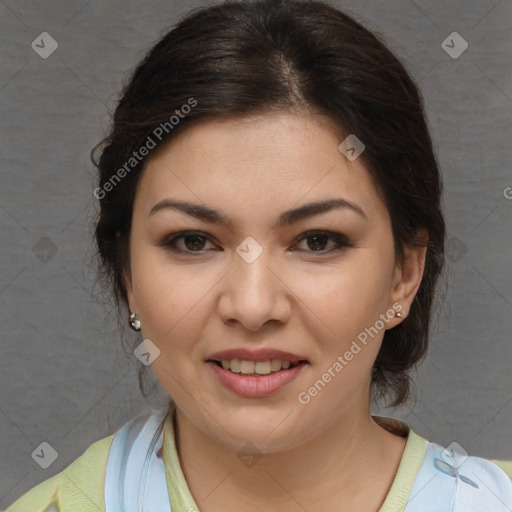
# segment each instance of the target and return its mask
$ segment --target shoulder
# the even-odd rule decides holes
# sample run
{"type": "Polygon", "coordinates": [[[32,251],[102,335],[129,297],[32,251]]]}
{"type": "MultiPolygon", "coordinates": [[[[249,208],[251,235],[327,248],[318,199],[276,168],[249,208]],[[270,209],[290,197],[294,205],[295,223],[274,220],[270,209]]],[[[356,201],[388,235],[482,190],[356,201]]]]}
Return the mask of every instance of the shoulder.
{"type": "Polygon", "coordinates": [[[512,460],[507,461],[505,460],[492,460],[492,462],[501,468],[509,477],[512,481],[512,460]]]}
{"type": "Polygon", "coordinates": [[[104,492],[105,470],[113,434],[96,442],[89,446],[84,453],[69,465],[65,470],[42,482],[23,495],[6,510],[6,512],[25,512],[29,511],[38,512],[96,512],[105,510],[104,492]]]}
{"type": "Polygon", "coordinates": [[[510,512],[512,504],[512,482],[506,473],[499,467],[489,460],[482,458],[468,455],[460,445],[453,443],[446,448],[429,441],[424,459],[409,498],[407,512],[423,512],[440,509],[449,505],[452,512],[487,512],[491,510],[495,512],[510,512]]]}

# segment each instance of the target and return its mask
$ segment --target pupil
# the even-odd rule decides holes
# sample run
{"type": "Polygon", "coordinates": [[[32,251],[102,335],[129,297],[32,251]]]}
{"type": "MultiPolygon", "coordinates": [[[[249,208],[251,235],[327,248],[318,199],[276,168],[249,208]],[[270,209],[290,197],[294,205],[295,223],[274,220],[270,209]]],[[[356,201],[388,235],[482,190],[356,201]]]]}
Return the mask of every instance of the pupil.
{"type": "MultiPolygon", "coordinates": [[[[315,245],[314,249],[317,250],[319,249],[318,245],[322,245],[321,246],[325,245],[325,239],[328,237],[325,235],[314,235],[309,238],[317,241],[312,244],[315,245]],[[322,240],[323,238],[323,242],[322,244],[322,240]],[[320,238],[320,242],[319,240],[320,238]]],[[[309,244],[312,249],[311,244],[309,244]]]]}
{"type": "Polygon", "coordinates": [[[200,247],[201,245],[201,239],[202,237],[198,235],[191,235],[186,238],[186,243],[187,249],[202,248],[197,246],[199,245],[196,242],[200,241],[199,242],[200,247]],[[194,243],[189,244],[188,242],[192,241],[190,240],[194,240],[194,243]]]}

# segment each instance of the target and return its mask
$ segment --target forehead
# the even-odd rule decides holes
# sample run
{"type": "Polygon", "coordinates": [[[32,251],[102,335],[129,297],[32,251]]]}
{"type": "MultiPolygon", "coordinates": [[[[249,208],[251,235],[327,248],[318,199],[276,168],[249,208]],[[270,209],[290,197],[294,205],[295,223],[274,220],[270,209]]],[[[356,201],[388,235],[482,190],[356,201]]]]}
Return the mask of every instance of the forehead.
{"type": "Polygon", "coordinates": [[[219,209],[271,210],[283,210],[296,204],[339,197],[360,204],[363,209],[382,215],[386,210],[369,172],[359,158],[351,162],[338,150],[343,137],[328,118],[309,114],[279,114],[228,119],[211,119],[191,127],[150,155],[138,188],[136,202],[147,212],[157,202],[169,196],[196,202],[204,202],[219,209]]]}

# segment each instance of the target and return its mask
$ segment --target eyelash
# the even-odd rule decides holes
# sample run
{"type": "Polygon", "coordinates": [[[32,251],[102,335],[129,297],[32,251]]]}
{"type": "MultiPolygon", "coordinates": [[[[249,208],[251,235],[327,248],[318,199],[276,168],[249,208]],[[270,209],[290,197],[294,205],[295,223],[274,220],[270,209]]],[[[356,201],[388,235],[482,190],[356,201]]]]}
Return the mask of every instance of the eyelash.
{"type": "MultiPolygon", "coordinates": [[[[335,248],[327,250],[303,250],[306,252],[323,255],[333,252],[340,251],[354,246],[348,241],[347,237],[339,233],[322,230],[313,230],[304,233],[296,240],[296,244],[315,236],[323,236],[327,237],[335,242],[336,246],[335,248]]],[[[181,253],[203,255],[205,250],[194,251],[190,250],[184,250],[176,248],[175,244],[177,240],[195,236],[209,240],[209,237],[204,233],[197,231],[185,231],[174,234],[171,238],[167,237],[157,245],[176,253],[181,253]]]]}

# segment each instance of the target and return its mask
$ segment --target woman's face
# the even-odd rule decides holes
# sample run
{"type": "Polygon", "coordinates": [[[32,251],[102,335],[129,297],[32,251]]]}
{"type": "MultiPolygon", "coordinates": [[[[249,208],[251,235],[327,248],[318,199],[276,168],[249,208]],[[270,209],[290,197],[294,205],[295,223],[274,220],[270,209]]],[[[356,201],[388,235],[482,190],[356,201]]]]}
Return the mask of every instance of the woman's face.
{"type": "Polygon", "coordinates": [[[131,263],[128,284],[129,305],[141,321],[143,336],[161,351],[151,366],[156,376],[183,414],[205,433],[236,449],[251,440],[262,452],[285,449],[309,441],[333,423],[368,414],[371,371],[385,331],[401,321],[392,314],[401,307],[405,317],[421,279],[423,250],[408,258],[406,267],[396,267],[389,213],[360,158],[350,162],[337,147],[342,142],[324,118],[285,114],[232,120],[210,120],[191,128],[149,157],[135,197],[131,238],[131,263]]]}

